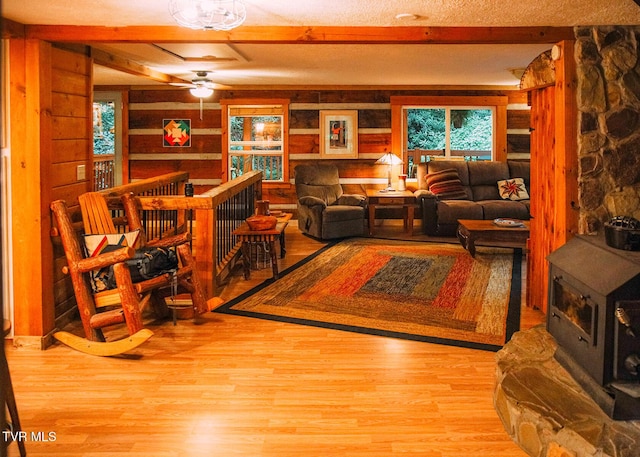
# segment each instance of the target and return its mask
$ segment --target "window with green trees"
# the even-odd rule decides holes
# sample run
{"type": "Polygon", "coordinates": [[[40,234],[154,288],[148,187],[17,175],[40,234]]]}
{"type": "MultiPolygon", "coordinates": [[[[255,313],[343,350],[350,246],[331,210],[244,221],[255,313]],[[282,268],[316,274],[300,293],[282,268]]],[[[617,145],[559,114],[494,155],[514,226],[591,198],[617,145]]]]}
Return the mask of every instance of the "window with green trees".
{"type": "Polygon", "coordinates": [[[508,96],[496,95],[478,96],[474,95],[432,96],[391,96],[392,120],[392,149],[403,158],[405,170],[409,178],[415,178],[418,163],[441,158],[468,160],[506,160],[506,110],[508,102],[508,96]]]}
{"type": "Polygon", "coordinates": [[[432,108],[424,107],[406,109],[406,149],[410,151],[416,151],[422,156],[463,157],[472,160],[491,160],[493,148],[493,110],[486,108],[467,108],[437,107],[432,108]]]}

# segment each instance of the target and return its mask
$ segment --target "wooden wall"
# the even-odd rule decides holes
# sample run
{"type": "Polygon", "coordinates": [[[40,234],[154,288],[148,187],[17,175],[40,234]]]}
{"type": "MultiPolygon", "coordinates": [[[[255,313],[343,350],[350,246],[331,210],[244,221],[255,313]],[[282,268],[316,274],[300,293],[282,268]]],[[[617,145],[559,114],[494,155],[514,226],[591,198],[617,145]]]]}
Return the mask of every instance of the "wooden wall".
{"type": "MultiPolygon", "coordinates": [[[[50,194],[47,203],[60,199],[65,200],[71,209],[78,206],[77,196],[92,190],[93,157],[92,90],[92,62],[87,56],[74,52],[53,48],[52,53],[51,88],[51,133],[50,194]],[[84,178],[78,175],[79,167],[84,167],[84,178]]],[[[62,267],[67,263],[60,245],[53,245],[54,255],[53,281],[56,327],[60,328],[75,315],[67,316],[75,309],[75,299],[72,285],[69,276],[62,273],[62,267]]]]}
{"type": "Polygon", "coordinates": [[[533,131],[531,153],[531,188],[535,190],[531,197],[531,232],[527,278],[527,305],[546,311],[548,303],[548,267],[547,256],[564,244],[578,231],[578,183],[576,73],[573,41],[564,41],[559,44],[562,58],[555,62],[555,81],[553,86],[537,88],[531,91],[531,118],[533,131]]]}
{"type": "MultiPolygon", "coordinates": [[[[201,121],[198,100],[185,89],[172,90],[133,90],[129,92],[129,176],[124,178],[133,180],[173,171],[187,171],[199,192],[221,183],[221,99],[257,99],[282,98],[290,100],[289,147],[289,167],[292,180],[294,167],[301,162],[320,159],[320,144],[319,111],[327,109],[358,110],[358,124],[359,130],[358,159],[332,161],[338,165],[346,190],[358,190],[361,185],[383,185],[386,174],[385,168],[372,165],[380,156],[391,149],[391,118],[390,97],[398,95],[507,95],[509,100],[507,125],[508,157],[513,158],[528,158],[530,146],[529,131],[529,111],[526,95],[516,91],[368,90],[293,89],[289,90],[238,90],[216,91],[213,97],[205,102],[201,121]],[[192,143],[190,147],[168,148],[162,146],[163,118],[191,119],[192,143]]],[[[291,209],[295,208],[295,196],[291,185],[271,186],[266,184],[264,198],[269,199],[273,208],[291,209]]]]}
{"type": "Polygon", "coordinates": [[[52,124],[51,141],[51,200],[64,199],[72,205],[77,204],[77,196],[91,189],[93,139],[92,110],[92,67],[90,59],[84,55],[59,49],[52,48],[51,94],[51,120],[52,124]],[[78,179],[78,169],[81,165],[85,167],[84,178],[78,179]]]}
{"type": "Polygon", "coordinates": [[[72,203],[77,201],[77,196],[90,189],[90,181],[86,179],[77,180],[77,165],[85,165],[87,178],[90,174],[92,160],[91,133],[92,61],[85,55],[54,48],[51,44],[37,40],[15,38],[10,41],[10,131],[12,212],[11,217],[13,241],[14,344],[44,347],[57,322],[72,306],[70,284],[61,276],[61,250],[53,247],[50,236],[51,220],[49,206],[52,200],[64,199],[72,203]]]}
{"type": "Polygon", "coordinates": [[[556,222],[554,214],[555,203],[554,178],[556,168],[555,153],[555,118],[547,114],[555,112],[555,87],[551,86],[531,92],[531,118],[533,128],[531,146],[531,188],[537,191],[531,195],[531,237],[529,241],[529,247],[530,253],[527,265],[527,305],[541,309],[546,309],[547,293],[548,264],[546,257],[551,251],[555,243],[553,239],[556,228],[556,222]]]}

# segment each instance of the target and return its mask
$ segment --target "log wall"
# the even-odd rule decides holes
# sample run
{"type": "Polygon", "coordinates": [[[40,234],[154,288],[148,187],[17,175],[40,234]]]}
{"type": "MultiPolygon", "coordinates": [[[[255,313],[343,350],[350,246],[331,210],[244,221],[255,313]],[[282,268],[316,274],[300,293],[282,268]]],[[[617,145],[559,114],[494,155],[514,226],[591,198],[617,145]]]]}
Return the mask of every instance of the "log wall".
{"type": "MultiPolygon", "coordinates": [[[[188,171],[198,193],[221,183],[221,99],[266,99],[281,98],[290,100],[289,125],[289,167],[292,181],[294,167],[299,163],[320,159],[320,137],[319,110],[358,110],[358,159],[333,160],[338,166],[347,191],[361,191],[361,186],[381,184],[386,178],[386,169],[372,164],[384,153],[391,150],[391,96],[503,95],[509,98],[507,117],[507,152],[509,158],[529,158],[530,143],[529,126],[530,111],[525,94],[516,91],[488,90],[483,91],[403,90],[334,90],[320,89],[264,90],[230,90],[216,91],[211,99],[205,101],[201,121],[199,101],[184,89],[170,90],[133,90],[129,92],[129,145],[129,175],[125,179],[136,180],[174,171],[188,171]],[[192,141],[190,147],[162,147],[163,119],[191,119],[192,141]]],[[[263,197],[270,200],[272,207],[292,210],[295,206],[295,193],[291,185],[272,186],[265,183],[263,197]]]]}
{"type": "MultiPolygon", "coordinates": [[[[52,48],[51,71],[51,127],[50,184],[51,193],[43,203],[48,204],[52,201],[60,199],[67,201],[72,209],[76,207],[78,196],[92,189],[93,152],[92,97],[92,64],[90,59],[84,55],[60,49],[52,48]],[[78,167],[84,167],[84,178],[78,179],[78,167]]],[[[62,267],[65,263],[64,252],[59,246],[55,246],[54,253],[53,284],[55,309],[54,313],[60,327],[64,324],[65,315],[75,308],[75,300],[70,277],[62,273],[62,267]]]]}
{"type": "Polygon", "coordinates": [[[12,203],[11,221],[13,238],[14,345],[45,347],[56,324],[74,306],[71,284],[60,272],[64,261],[62,251],[51,244],[49,233],[51,227],[50,202],[56,199],[65,199],[72,205],[77,203],[77,196],[90,188],[90,172],[92,168],[91,61],[86,55],[55,48],[51,44],[36,40],[12,39],[10,43],[11,85],[10,91],[12,203]],[[85,179],[77,179],[77,169],[79,165],[85,166],[85,179]]]}

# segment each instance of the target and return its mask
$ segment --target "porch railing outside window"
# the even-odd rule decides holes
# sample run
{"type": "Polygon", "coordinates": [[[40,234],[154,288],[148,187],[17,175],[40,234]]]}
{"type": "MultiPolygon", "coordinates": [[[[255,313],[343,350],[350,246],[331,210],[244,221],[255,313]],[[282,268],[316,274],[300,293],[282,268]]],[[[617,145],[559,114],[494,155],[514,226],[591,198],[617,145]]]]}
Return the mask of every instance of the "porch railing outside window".
{"type": "Polygon", "coordinates": [[[281,155],[260,155],[252,154],[250,155],[231,155],[231,162],[230,175],[231,179],[235,179],[243,175],[246,171],[255,170],[263,172],[264,180],[269,181],[283,181],[283,159],[281,155]]]}
{"type": "Polygon", "coordinates": [[[284,142],[283,133],[285,129],[284,120],[284,107],[280,105],[267,105],[261,106],[252,105],[248,106],[229,106],[228,114],[229,134],[228,141],[229,175],[230,179],[234,179],[251,170],[262,171],[264,181],[280,182],[284,180],[284,169],[283,165],[284,149],[284,142]]]}
{"type": "Polygon", "coordinates": [[[115,155],[111,154],[105,154],[101,155],[95,155],[93,159],[93,178],[94,176],[93,185],[94,192],[114,187],[115,183],[115,155]]]}

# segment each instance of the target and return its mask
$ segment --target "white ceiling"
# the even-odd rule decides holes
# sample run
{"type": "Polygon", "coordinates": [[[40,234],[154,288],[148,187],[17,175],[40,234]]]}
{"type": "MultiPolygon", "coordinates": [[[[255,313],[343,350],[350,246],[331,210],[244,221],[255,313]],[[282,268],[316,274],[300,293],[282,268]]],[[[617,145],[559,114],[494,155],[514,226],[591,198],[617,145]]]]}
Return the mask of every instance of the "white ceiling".
{"type": "MultiPolygon", "coordinates": [[[[190,80],[195,70],[210,70],[213,81],[229,86],[260,85],[484,85],[516,86],[519,81],[511,71],[524,68],[551,45],[472,45],[416,44],[406,45],[234,44],[131,44],[111,43],[97,46],[159,71],[190,80]],[[159,48],[164,48],[183,57],[217,56],[217,62],[187,62],[159,48]]],[[[515,3],[511,0],[394,0],[244,0],[247,7],[247,19],[244,26],[382,26],[387,27],[410,26],[483,26],[506,27],[527,26],[640,25],[640,7],[632,0],[543,0],[515,3]],[[418,19],[407,21],[394,18],[400,13],[416,14],[418,19]]],[[[121,26],[142,25],[176,25],[168,12],[168,0],[2,0],[2,16],[24,24],[121,26]]],[[[112,84],[139,85],[156,83],[97,66],[94,73],[96,85],[112,84]]]]}

